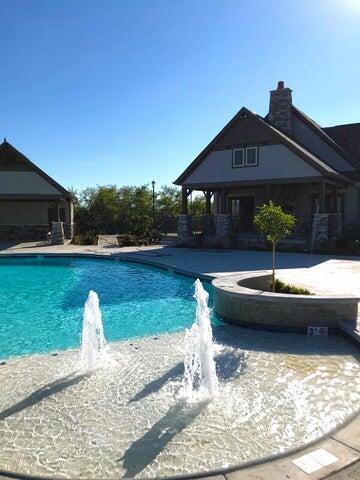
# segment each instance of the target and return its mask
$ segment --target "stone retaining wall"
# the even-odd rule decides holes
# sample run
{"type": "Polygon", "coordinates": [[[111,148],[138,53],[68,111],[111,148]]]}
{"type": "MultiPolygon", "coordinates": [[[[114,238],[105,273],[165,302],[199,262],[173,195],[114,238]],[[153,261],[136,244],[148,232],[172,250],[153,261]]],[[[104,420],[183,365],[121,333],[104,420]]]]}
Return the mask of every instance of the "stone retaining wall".
{"type": "Polygon", "coordinates": [[[229,322],[239,326],[280,331],[293,331],[299,333],[306,333],[308,327],[328,327],[330,333],[338,333],[341,321],[351,321],[355,325],[357,318],[360,298],[350,296],[338,296],[296,295],[280,294],[264,291],[264,282],[269,281],[271,275],[257,272],[251,272],[246,274],[217,278],[212,283],[215,290],[215,312],[229,322]]]}

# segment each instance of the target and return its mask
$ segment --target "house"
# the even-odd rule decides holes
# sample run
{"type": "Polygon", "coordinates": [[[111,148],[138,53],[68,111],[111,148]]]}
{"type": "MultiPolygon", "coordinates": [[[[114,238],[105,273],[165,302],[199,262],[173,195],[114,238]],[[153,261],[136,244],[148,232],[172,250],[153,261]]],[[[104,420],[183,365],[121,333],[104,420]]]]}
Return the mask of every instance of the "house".
{"type": "Polygon", "coordinates": [[[40,169],[25,156],[5,140],[0,146],[0,241],[7,240],[45,240],[53,222],[63,222],[64,233],[66,238],[73,238],[73,198],[70,192],[64,188],[40,169]]]}
{"type": "Polygon", "coordinates": [[[269,113],[263,117],[243,107],[186,169],[174,183],[182,187],[182,212],[178,220],[178,233],[182,243],[192,243],[192,220],[188,214],[188,197],[192,191],[202,191],[206,198],[206,213],[201,220],[201,231],[208,242],[226,246],[247,245],[261,241],[253,228],[253,217],[258,206],[271,200],[296,216],[297,224],[293,240],[324,242],[342,235],[360,222],[360,123],[323,128],[292,104],[292,89],[284,87],[284,82],[278,82],[277,89],[270,92],[269,113]]]}

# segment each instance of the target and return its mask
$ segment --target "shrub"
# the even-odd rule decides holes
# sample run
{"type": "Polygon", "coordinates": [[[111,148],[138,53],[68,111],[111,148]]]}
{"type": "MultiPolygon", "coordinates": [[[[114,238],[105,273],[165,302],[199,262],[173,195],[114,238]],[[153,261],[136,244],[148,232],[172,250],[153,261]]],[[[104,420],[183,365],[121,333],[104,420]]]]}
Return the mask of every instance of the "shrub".
{"type": "Polygon", "coordinates": [[[270,287],[274,292],[279,293],[289,294],[302,295],[311,295],[311,292],[305,288],[296,286],[291,284],[287,284],[283,282],[280,280],[276,279],[273,286],[272,282],[270,283],[270,287]]]}
{"type": "Polygon", "coordinates": [[[85,233],[79,233],[75,235],[74,236],[71,243],[74,245],[97,245],[98,241],[98,236],[96,232],[89,232],[85,233]]]}

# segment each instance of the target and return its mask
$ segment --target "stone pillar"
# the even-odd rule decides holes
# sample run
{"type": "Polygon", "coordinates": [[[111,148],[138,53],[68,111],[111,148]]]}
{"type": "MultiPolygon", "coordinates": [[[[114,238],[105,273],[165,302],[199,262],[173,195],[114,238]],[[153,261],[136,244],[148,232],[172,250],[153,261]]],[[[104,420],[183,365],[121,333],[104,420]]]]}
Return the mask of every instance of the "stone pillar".
{"type": "Polygon", "coordinates": [[[231,214],[216,214],[215,217],[215,244],[223,248],[231,248],[231,214]]]}
{"type": "Polygon", "coordinates": [[[313,229],[312,233],[313,239],[313,247],[316,248],[320,247],[324,245],[328,242],[329,238],[329,215],[322,213],[315,213],[313,219],[313,229]]]}
{"type": "Polygon", "coordinates": [[[179,243],[182,245],[187,245],[191,243],[193,239],[192,226],[192,219],[190,215],[184,214],[182,214],[178,216],[178,232],[177,232],[179,243]]]}
{"type": "Polygon", "coordinates": [[[52,222],[51,239],[51,245],[62,245],[66,242],[65,241],[63,223],[64,222],[52,222]]]}

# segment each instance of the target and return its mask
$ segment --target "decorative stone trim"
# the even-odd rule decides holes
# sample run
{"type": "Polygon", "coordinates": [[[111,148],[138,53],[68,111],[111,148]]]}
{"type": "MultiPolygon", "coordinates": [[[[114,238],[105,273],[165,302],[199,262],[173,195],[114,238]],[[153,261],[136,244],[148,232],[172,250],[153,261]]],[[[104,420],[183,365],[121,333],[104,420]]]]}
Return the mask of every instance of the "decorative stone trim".
{"type": "Polygon", "coordinates": [[[227,321],[243,327],[257,328],[266,330],[289,331],[294,331],[298,333],[306,333],[308,327],[328,327],[331,333],[337,333],[340,329],[340,322],[345,320],[356,324],[359,308],[360,297],[337,295],[330,296],[281,294],[264,291],[270,279],[270,274],[266,272],[250,272],[242,274],[218,278],[212,281],[215,292],[215,312],[227,321]]]}

